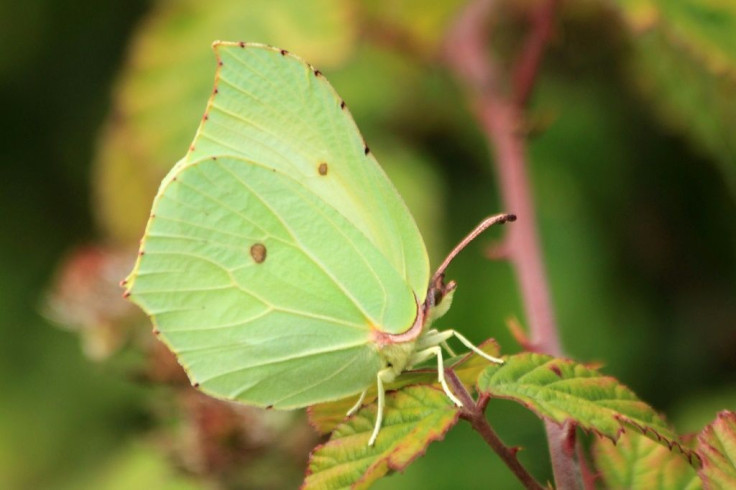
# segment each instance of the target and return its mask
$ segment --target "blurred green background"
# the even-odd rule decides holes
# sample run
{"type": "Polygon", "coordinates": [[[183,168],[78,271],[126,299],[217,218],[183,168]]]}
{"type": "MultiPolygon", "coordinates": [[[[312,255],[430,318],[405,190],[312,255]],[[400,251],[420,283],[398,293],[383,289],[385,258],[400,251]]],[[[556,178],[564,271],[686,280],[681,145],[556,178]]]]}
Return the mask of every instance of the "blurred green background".
{"type": "MultiPolygon", "coordinates": [[[[5,173],[0,189],[0,488],[197,488],[223,485],[238,488],[286,488],[296,486],[305,462],[301,449],[314,441],[300,420],[260,420],[258,414],[224,411],[184,393],[174,369],[151,340],[147,323],[121,301],[115,283],[124,276],[159,180],[188,147],[211,88],[215,63],[209,44],[216,39],[258,41],[288,49],[319,67],[347,102],[368,143],[410,205],[426,239],[434,264],[483,217],[502,210],[486,143],[454,81],[438,60],[442,37],[463,2],[295,0],[112,2],[38,0],[34,2],[0,2],[0,94],[4,115],[0,149],[5,173]],[[265,443],[243,436],[243,426],[268,427],[265,443]],[[234,456],[217,445],[223,441],[249,452],[234,456]]],[[[557,27],[528,113],[530,168],[548,274],[566,354],[583,362],[598,362],[670,419],[680,432],[697,431],[723,408],[736,409],[736,7],[731,1],[569,0],[558,13],[557,27]]],[[[441,321],[477,342],[493,335],[508,354],[519,349],[505,327],[508,317],[525,321],[510,266],[483,258],[494,237],[492,232],[467,249],[448,272],[460,284],[452,311],[441,321]]],[[[377,488],[515,488],[515,480],[462,422],[404,473],[380,481],[377,488]]],[[[522,459],[540,479],[550,478],[541,422],[507,401],[490,403],[489,417],[508,444],[525,446],[522,459]]],[[[536,1],[500,3],[493,40],[500,58],[511,57],[526,27],[525,13],[536,1]]]]}

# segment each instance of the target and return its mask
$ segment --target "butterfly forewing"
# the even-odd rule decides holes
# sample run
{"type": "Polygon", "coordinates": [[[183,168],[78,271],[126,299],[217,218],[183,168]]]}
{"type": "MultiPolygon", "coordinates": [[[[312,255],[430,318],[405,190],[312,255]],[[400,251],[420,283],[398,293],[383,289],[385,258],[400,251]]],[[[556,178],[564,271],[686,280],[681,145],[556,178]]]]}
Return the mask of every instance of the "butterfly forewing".
{"type": "Polygon", "coordinates": [[[423,302],[429,277],[428,261],[424,244],[415,223],[406,206],[364,142],[345,104],[321,73],[297,57],[278,49],[261,45],[230,43],[215,43],[219,66],[215,89],[196,137],[184,164],[212,155],[237,155],[257,163],[283,172],[301,183],[302,187],[329,204],[366,236],[404,278],[416,295],[419,302],[423,302]]]}

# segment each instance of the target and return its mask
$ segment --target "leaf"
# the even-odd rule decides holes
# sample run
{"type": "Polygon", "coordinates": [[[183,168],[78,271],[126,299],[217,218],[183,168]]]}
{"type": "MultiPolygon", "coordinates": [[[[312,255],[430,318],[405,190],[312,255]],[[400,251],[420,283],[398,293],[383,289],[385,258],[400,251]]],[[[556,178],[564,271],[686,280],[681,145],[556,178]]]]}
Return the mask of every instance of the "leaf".
{"type": "Polygon", "coordinates": [[[111,238],[123,243],[135,243],[143,229],[153,197],[164,174],[184,153],[203,113],[213,80],[213,63],[210,45],[217,39],[247,40],[274,44],[287,49],[296,49],[312,63],[323,69],[343,63],[353,49],[355,32],[348,4],[341,0],[314,0],[310,2],[295,0],[251,0],[245,3],[234,0],[218,0],[207,2],[185,0],[176,2],[159,2],[135,35],[125,68],[118,81],[110,117],[106,122],[95,160],[94,189],[99,223],[111,238]]]}
{"type": "Polygon", "coordinates": [[[629,25],[633,43],[632,75],[642,92],[651,99],[663,120],[678,129],[710,153],[719,161],[732,189],[736,191],[736,147],[731,136],[736,129],[736,35],[736,2],[729,0],[680,0],[675,2],[659,0],[618,0],[625,22],[629,25]]]}
{"type": "Polygon", "coordinates": [[[496,397],[514,400],[526,406],[540,416],[560,424],[571,419],[581,427],[616,441],[627,426],[661,444],[687,454],[691,452],[682,446],[675,434],[652,408],[642,401],[628,388],[612,377],[602,375],[596,370],[571,361],[533,353],[525,353],[507,357],[504,365],[490,365],[480,376],[478,382],[479,390],[496,397]]]}
{"type": "Polygon", "coordinates": [[[459,411],[442,391],[428,386],[418,386],[387,394],[383,426],[374,447],[369,447],[367,443],[372,430],[376,414],[376,405],[372,404],[359,411],[356,416],[339,425],[328,442],[315,448],[311,455],[306,477],[302,487],[303,490],[315,489],[324,490],[348,488],[366,488],[390,471],[401,471],[425,452],[429,443],[443,438],[446,433],[458,420],[459,411]]]}
{"type": "Polygon", "coordinates": [[[702,459],[702,465],[699,474],[703,481],[706,489],[722,489],[736,488],[736,413],[729,411],[721,411],[713,423],[705,427],[698,437],[697,451],[702,459]]]}
{"type": "MultiPolygon", "coordinates": [[[[356,401],[357,397],[332,402],[313,405],[308,408],[309,423],[319,432],[325,434],[331,431],[346,419],[346,414],[356,401]]],[[[482,370],[489,365],[489,361],[471,352],[460,356],[455,357],[446,361],[446,367],[452,367],[458,377],[466,387],[473,386],[482,370]]],[[[437,377],[436,367],[404,372],[398,379],[386,386],[386,391],[398,390],[404,387],[414,385],[432,385],[437,389],[441,389],[437,377]]],[[[491,339],[481,343],[478,347],[484,352],[496,358],[499,354],[499,345],[491,339]]],[[[375,385],[368,392],[363,405],[372,404],[376,397],[375,385]]]]}
{"type": "Polygon", "coordinates": [[[366,30],[368,34],[378,38],[387,38],[397,43],[401,43],[404,50],[410,49],[422,54],[429,55],[435,53],[450,22],[454,20],[460,7],[465,3],[460,0],[447,0],[440,2],[428,2],[421,0],[403,0],[399,2],[387,0],[377,0],[363,1],[359,2],[361,15],[369,21],[366,30]]]}
{"type": "Polygon", "coordinates": [[[640,489],[644,490],[669,489],[697,489],[703,487],[694,469],[683,458],[650,439],[636,433],[630,432],[625,434],[615,443],[605,439],[596,440],[593,450],[595,466],[599,471],[604,487],[612,489],[640,489]]]}

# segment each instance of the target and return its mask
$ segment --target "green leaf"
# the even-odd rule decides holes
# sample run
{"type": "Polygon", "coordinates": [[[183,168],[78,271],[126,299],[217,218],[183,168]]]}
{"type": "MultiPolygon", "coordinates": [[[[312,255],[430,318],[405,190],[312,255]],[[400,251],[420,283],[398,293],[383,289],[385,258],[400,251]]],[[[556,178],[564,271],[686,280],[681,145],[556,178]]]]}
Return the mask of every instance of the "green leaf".
{"type": "Polygon", "coordinates": [[[404,0],[400,1],[384,0],[359,1],[360,12],[368,25],[366,31],[373,36],[382,36],[403,44],[403,49],[427,55],[435,53],[450,23],[456,18],[458,11],[465,3],[461,0],[446,0],[439,2],[427,2],[423,0],[404,0]]]}
{"type": "MultiPolygon", "coordinates": [[[[308,412],[310,424],[319,432],[325,434],[330,432],[346,419],[346,414],[356,401],[357,397],[344,399],[333,402],[317,404],[309,407],[308,412]]],[[[472,387],[480,374],[491,362],[471,352],[445,361],[447,367],[451,367],[466,387],[472,387]]],[[[407,386],[418,385],[432,385],[437,389],[441,389],[438,381],[436,367],[420,369],[402,373],[400,377],[386,386],[386,391],[397,390],[407,386]]],[[[499,345],[492,339],[481,343],[478,347],[484,352],[495,357],[499,356],[499,345]]],[[[365,406],[371,404],[376,397],[375,385],[368,392],[364,402],[365,406]]]]}
{"type": "Polygon", "coordinates": [[[593,455],[596,468],[599,470],[603,486],[610,489],[634,489],[649,490],[682,489],[695,490],[703,487],[693,467],[681,457],[651,439],[635,433],[630,432],[623,435],[615,444],[607,439],[597,439],[593,448],[593,455]]]}
{"type": "Polygon", "coordinates": [[[702,460],[702,465],[699,474],[707,488],[729,489],[736,488],[736,413],[729,411],[724,411],[719,413],[715,421],[709,425],[699,434],[697,450],[702,460]]]}
{"type": "Polygon", "coordinates": [[[401,471],[425,452],[429,443],[443,438],[446,433],[458,420],[459,411],[442,391],[428,386],[415,386],[387,395],[383,426],[374,447],[367,446],[376,414],[376,405],[372,404],[360,410],[356,416],[339,425],[328,442],[316,448],[311,455],[306,478],[302,490],[316,489],[323,490],[350,488],[366,488],[390,471],[401,471]]]}
{"type": "Polygon", "coordinates": [[[676,1],[654,0],[618,0],[624,20],[630,28],[633,49],[632,72],[637,85],[654,103],[659,114],[666,123],[678,129],[716,158],[732,188],[736,192],[736,146],[732,136],[736,128],[736,35],[736,3],[731,0],[680,0],[676,1]]]}
{"type": "Polygon", "coordinates": [[[490,365],[480,376],[478,382],[479,390],[496,397],[514,400],[526,406],[540,416],[558,423],[573,420],[584,429],[593,431],[614,441],[629,427],[660,443],[684,453],[690,453],[678,441],[676,436],[661,417],[648,405],[642,401],[628,388],[612,377],[602,375],[596,370],[571,361],[533,353],[524,353],[508,357],[504,365],[490,365]]]}

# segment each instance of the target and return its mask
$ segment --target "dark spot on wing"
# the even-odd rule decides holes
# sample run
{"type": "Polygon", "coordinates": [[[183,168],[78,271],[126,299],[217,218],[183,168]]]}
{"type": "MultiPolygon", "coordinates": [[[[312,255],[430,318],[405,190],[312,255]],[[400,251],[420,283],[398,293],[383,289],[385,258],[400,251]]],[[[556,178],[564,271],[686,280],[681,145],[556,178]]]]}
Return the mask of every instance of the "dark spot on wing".
{"type": "Polygon", "coordinates": [[[267,252],[266,246],[260,243],[255,243],[257,244],[252,245],[250,249],[250,253],[252,258],[258,264],[262,263],[266,260],[267,252]]]}
{"type": "Polygon", "coordinates": [[[341,100],[340,105],[341,109],[345,109],[346,105],[345,101],[343,100],[341,100]]]}
{"type": "Polygon", "coordinates": [[[367,156],[370,152],[370,150],[368,146],[366,146],[368,145],[364,146],[364,154],[367,156]]]}
{"type": "Polygon", "coordinates": [[[325,162],[321,162],[318,167],[318,173],[322,176],[323,176],[327,175],[328,171],[328,164],[325,162]]]}
{"type": "Polygon", "coordinates": [[[561,378],[562,376],[561,370],[560,370],[559,366],[553,364],[549,366],[549,369],[554,372],[557,376],[561,378]]]}
{"type": "Polygon", "coordinates": [[[319,70],[314,70],[314,75],[318,77],[322,75],[322,72],[319,70]]]}
{"type": "Polygon", "coordinates": [[[285,49],[281,49],[280,52],[282,56],[286,56],[289,52],[286,50],[285,49]]]}
{"type": "Polygon", "coordinates": [[[238,43],[241,48],[244,48],[246,44],[245,42],[241,41],[238,43]]]}

